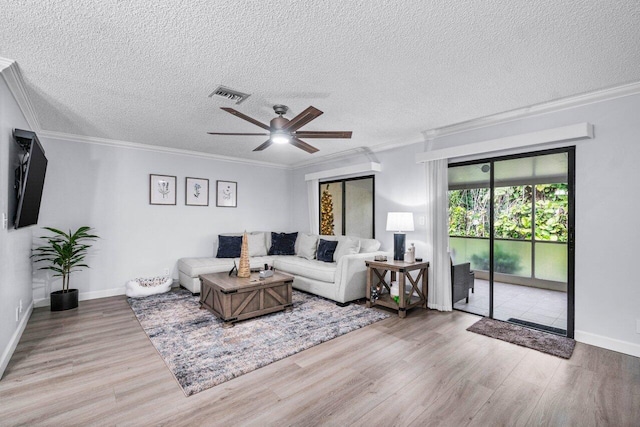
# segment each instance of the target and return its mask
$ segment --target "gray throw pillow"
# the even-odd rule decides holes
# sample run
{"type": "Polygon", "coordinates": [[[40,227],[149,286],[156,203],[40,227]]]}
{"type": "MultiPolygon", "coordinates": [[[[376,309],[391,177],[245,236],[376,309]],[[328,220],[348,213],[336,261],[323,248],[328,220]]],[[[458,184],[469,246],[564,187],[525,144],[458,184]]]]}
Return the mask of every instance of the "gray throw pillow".
{"type": "Polygon", "coordinates": [[[347,238],[340,239],[338,243],[337,247],[334,253],[334,261],[338,261],[342,256],[352,254],[357,254],[360,249],[360,240],[356,238],[346,237],[347,238]]]}
{"type": "Polygon", "coordinates": [[[296,243],[296,255],[300,257],[305,258],[310,260],[315,259],[317,247],[318,237],[314,235],[303,234],[299,234],[298,239],[296,243]]]}

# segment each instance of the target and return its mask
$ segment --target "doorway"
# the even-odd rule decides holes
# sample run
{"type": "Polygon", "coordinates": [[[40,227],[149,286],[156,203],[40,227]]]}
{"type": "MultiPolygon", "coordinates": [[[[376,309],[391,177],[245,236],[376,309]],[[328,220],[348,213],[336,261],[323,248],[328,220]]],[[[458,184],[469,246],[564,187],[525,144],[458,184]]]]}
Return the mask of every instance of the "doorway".
{"type": "MultiPolygon", "coordinates": [[[[475,277],[466,297],[453,302],[453,308],[565,336],[574,337],[574,179],[575,149],[571,148],[501,157],[449,165],[449,230],[452,261],[455,265],[469,263],[475,277]]],[[[460,298],[459,292],[454,299],[460,298]]]]}
{"type": "Polygon", "coordinates": [[[319,227],[321,235],[343,235],[356,236],[362,238],[375,238],[375,177],[371,175],[338,180],[327,181],[319,183],[320,196],[319,216],[320,222],[319,227]]]}

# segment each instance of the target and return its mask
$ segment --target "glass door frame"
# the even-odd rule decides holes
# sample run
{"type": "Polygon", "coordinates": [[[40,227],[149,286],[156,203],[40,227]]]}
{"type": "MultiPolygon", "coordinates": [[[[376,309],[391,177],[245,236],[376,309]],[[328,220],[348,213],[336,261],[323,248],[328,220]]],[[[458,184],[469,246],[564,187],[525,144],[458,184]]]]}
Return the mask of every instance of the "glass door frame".
{"type": "MultiPolygon", "coordinates": [[[[575,321],[575,204],[575,146],[529,152],[480,159],[460,162],[449,163],[448,168],[489,163],[490,169],[489,186],[490,184],[489,226],[490,230],[489,237],[489,318],[494,318],[494,267],[494,246],[495,242],[494,229],[495,180],[494,173],[494,163],[502,161],[522,158],[535,157],[551,154],[566,153],[568,157],[567,184],[568,190],[568,211],[567,264],[567,337],[574,339],[575,321]]],[[[532,236],[533,244],[535,244],[535,236],[532,236]]]]}
{"type": "MultiPolygon", "coordinates": [[[[323,181],[318,183],[319,194],[322,194],[322,187],[323,185],[340,183],[342,188],[341,193],[342,202],[341,219],[342,226],[340,231],[335,233],[337,235],[345,235],[346,229],[346,183],[352,181],[371,179],[372,185],[372,196],[371,207],[372,211],[371,238],[375,238],[375,175],[368,175],[364,176],[359,176],[347,178],[323,181]]],[[[322,206],[319,199],[318,207],[319,229],[321,229],[322,219],[322,206]]]]}

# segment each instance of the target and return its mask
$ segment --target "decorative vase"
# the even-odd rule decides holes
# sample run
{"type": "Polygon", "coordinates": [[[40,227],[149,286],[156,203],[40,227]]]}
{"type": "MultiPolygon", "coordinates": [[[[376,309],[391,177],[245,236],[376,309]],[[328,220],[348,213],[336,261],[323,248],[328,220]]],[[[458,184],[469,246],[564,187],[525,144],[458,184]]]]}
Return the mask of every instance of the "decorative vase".
{"type": "Polygon", "coordinates": [[[63,311],[76,308],[78,307],[78,294],[79,294],[77,289],[70,289],[67,291],[55,291],[50,293],[51,311],[63,311]]]}
{"type": "Polygon", "coordinates": [[[238,270],[237,277],[246,278],[250,277],[250,265],[249,258],[248,241],[247,234],[245,231],[242,241],[241,252],[238,270]]]}

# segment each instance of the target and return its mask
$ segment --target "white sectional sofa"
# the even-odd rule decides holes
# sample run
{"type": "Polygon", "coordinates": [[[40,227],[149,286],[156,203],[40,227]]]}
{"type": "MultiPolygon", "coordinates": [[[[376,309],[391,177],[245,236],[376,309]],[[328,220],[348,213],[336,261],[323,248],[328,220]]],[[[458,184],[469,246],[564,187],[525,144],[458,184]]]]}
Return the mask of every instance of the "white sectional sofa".
{"type": "MultiPolygon", "coordinates": [[[[262,268],[266,264],[280,271],[294,276],[293,287],[330,299],[342,304],[365,297],[366,275],[365,260],[373,260],[376,255],[390,255],[379,250],[380,242],[374,239],[362,239],[351,236],[328,236],[299,233],[295,245],[295,255],[266,255],[271,247],[271,232],[251,232],[249,242],[250,264],[252,269],[262,268]],[[320,239],[331,241],[338,241],[333,262],[324,262],[315,258],[315,250],[320,239]],[[264,239],[264,247],[259,243],[264,239]],[[312,247],[315,239],[315,248],[312,247]]],[[[238,264],[238,258],[209,258],[181,258],[178,263],[180,285],[195,294],[200,292],[200,275],[204,274],[230,271],[234,263],[238,264]]],[[[242,234],[236,233],[224,236],[237,236],[242,234]]],[[[214,247],[214,253],[217,253],[217,241],[214,247]]]]}

